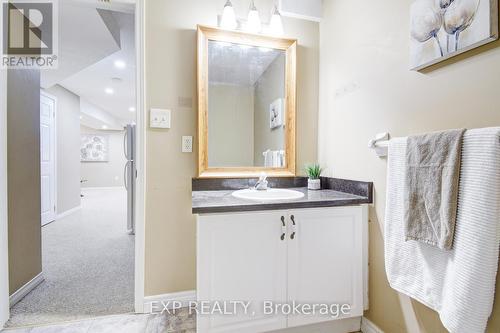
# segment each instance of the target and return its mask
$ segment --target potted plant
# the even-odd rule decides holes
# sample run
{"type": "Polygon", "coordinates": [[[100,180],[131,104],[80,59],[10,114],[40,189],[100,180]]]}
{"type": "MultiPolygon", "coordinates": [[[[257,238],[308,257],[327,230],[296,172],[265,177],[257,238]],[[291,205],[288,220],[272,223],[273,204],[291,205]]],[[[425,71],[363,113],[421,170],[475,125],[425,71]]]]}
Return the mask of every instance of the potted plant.
{"type": "Polygon", "coordinates": [[[320,166],[319,164],[314,164],[306,167],[306,172],[308,176],[308,189],[311,190],[320,190],[321,188],[321,184],[320,177],[323,170],[320,166]]]}

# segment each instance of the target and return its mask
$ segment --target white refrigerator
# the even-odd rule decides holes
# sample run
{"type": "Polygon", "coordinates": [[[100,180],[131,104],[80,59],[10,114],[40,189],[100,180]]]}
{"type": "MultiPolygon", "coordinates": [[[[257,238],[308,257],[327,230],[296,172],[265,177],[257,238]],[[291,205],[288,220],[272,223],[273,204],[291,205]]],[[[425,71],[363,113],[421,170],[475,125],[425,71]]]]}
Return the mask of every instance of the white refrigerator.
{"type": "Polygon", "coordinates": [[[124,151],[126,162],[124,169],[124,181],[127,192],[127,232],[132,235],[135,234],[135,199],[136,180],[137,174],[135,161],[136,151],[136,144],[135,146],[136,139],[135,134],[136,125],[127,125],[125,129],[124,140],[124,151]]]}

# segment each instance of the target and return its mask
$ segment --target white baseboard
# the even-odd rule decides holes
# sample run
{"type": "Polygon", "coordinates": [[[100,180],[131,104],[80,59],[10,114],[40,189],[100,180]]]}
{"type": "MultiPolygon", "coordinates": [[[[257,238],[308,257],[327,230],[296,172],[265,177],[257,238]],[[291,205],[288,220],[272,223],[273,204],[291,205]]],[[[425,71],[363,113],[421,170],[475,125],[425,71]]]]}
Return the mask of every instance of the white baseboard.
{"type": "Polygon", "coordinates": [[[368,319],[365,317],[363,317],[361,323],[361,332],[364,333],[384,333],[381,329],[368,319]]]}
{"type": "Polygon", "coordinates": [[[359,332],[360,328],[361,317],[356,317],[352,318],[333,320],[320,323],[301,326],[296,327],[292,327],[279,330],[273,331],[273,333],[309,333],[313,332],[316,333],[340,333],[355,332],[359,332]]]}
{"type": "Polygon", "coordinates": [[[80,210],[81,210],[82,206],[80,205],[78,206],[73,208],[65,211],[61,213],[56,216],[56,220],[63,218],[72,214],[80,210]]]}
{"type": "Polygon", "coordinates": [[[41,283],[44,281],[43,272],[41,272],[31,280],[20,288],[9,297],[10,307],[11,307],[21,300],[23,298],[41,283]]]}
{"type": "Polygon", "coordinates": [[[189,303],[196,301],[196,293],[196,290],[187,291],[165,294],[149,296],[144,297],[144,313],[162,312],[164,305],[171,309],[173,305],[172,302],[180,302],[181,306],[185,307],[189,306],[189,303]]]}

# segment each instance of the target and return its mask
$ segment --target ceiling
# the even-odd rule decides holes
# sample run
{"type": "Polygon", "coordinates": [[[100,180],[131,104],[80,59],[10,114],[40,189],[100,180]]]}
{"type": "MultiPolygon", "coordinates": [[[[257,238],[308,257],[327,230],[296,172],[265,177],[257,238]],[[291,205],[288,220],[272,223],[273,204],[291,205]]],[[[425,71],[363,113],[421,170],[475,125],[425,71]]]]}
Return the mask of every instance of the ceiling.
{"type": "Polygon", "coordinates": [[[41,87],[48,88],[59,83],[64,79],[77,73],[84,68],[120,50],[119,40],[109,30],[107,23],[95,8],[83,6],[78,2],[74,1],[60,1],[58,14],[58,69],[41,69],[41,87]]]}
{"type": "Polygon", "coordinates": [[[253,86],[266,70],[275,60],[279,56],[285,57],[285,52],[281,50],[262,48],[239,44],[235,44],[215,41],[209,41],[208,45],[209,69],[209,83],[214,84],[225,84],[245,86],[253,86]]]}
{"type": "Polygon", "coordinates": [[[89,66],[59,83],[62,86],[83,98],[122,121],[128,123],[135,120],[135,112],[130,112],[128,109],[135,106],[135,55],[134,32],[134,18],[132,14],[113,12],[112,14],[120,28],[120,32],[121,50],[118,51],[89,66]],[[114,63],[119,61],[125,64],[125,68],[117,68],[114,63]],[[114,94],[107,94],[105,90],[109,88],[113,90],[114,94]]]}
{"type": "Polygon", "coordinates": [[[118,12],[130,13],[130,14],[134,13],[136,0],[112,0],[108,1],[102,0],[64,0],[64,2],[68,1],[77,2],[81,5],[91,7],[93,8],[106,9],[118,12]]]}
{"type": "Polygon", "coordinates": [[[80,96],[85,105],[93,105],[82,109],[82,122],[95,128],[115,128],[117,123],[123,125],[135,121],[135,109],[132,113],[129,109],[135,106],[135,39],[134,6],[132,0],[113,1],[109,3],[93,0],[67,0],[60,1],[59,18],[59,68],[55,70],[47,70],[42,73],[42,87],[47,88],[57,84],[80,96]],[[86,114],[87,109],[92,109],[92,115],[86,114]],[[102,115],[96,119],[96,109],[102,115]],[[112,89],[112,94],[106,93],[106,89],[112,89]],[[114,64],[119,63],[120,67],[114,64]]]}

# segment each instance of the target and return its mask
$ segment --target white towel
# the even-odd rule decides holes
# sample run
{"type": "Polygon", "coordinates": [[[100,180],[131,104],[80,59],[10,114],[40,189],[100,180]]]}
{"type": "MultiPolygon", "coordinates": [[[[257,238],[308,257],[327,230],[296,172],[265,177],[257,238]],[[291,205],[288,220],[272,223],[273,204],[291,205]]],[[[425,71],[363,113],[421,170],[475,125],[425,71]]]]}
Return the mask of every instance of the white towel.
{"type": "Polygon", "coordinates": [[[404,229],[404,181],[406,138],[394,139],[390,142],[389,151],[385,221],[385,259],[386,271],[391,287],[415,299],[437,311],[444,326],[452,333],[483,333],[492,310],[498,264],[500,239],[500,128],[468,130],[464,136],[463,142],[457,218],[453,251],[442,251],[434,247],[415,241],[405,242],[404,229]]]}
{"type": "Polygon", "coordinates": [[[269,150],[265,150],[267,151],[263,152],[264,160],[264,167],[272,167],[272,152],[269,150]]]}
{"type": "Polygon", "coordinates": [[[282,166],[280,164],[279,151],[272,151],[273,161],[273,165],[271,165],[275,168],[278,168],[282,166]]]}

